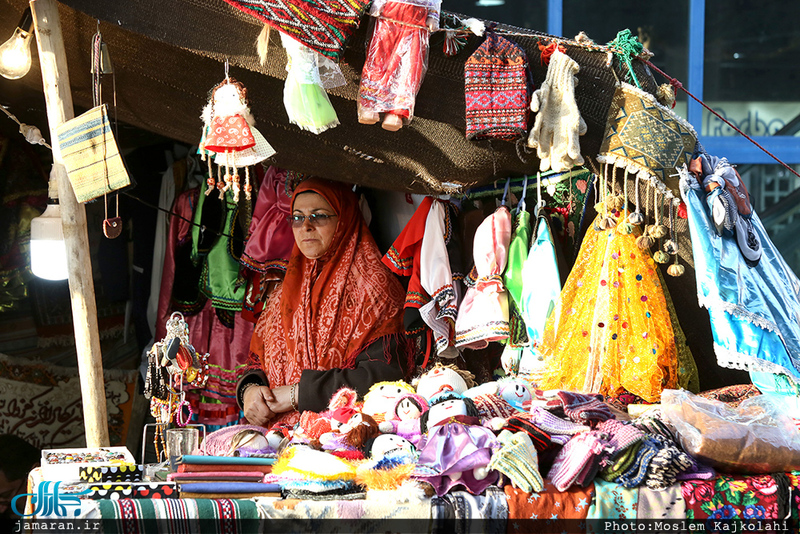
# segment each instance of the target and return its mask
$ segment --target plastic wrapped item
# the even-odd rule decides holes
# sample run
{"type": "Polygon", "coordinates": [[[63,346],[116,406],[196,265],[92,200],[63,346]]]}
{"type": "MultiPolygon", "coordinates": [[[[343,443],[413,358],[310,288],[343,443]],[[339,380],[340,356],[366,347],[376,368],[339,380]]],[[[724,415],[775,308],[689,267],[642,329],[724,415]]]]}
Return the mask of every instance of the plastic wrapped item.
{"type": "Polygon", "coordinates": [[[318,134],[339,124],[338,116],[331,104],[325,89],[345,84],[346,82],[337,65],[293,38],[281,33],[281,41],[287,53],[287,77],[284,88],[284,104],[290,122],[305,130],[318,134]]]}
{"type": "Polygon", "coordinates": [[[397,130],[413,118],[415,100],[427,68],[430,32],[437,30],[441,0],[374,0],[370,12],[375,20],[361,79],[358,104],[358,117],[360,123],[371,124],[378,122],[381,113],[385,114],[383,128],[392,131],[397,130]]]}
{"type": "Polygon", "coordinates": [[[744,400],[738,407],[733,408],[721,402],[700,397],[683,390],[664,390],[661,399],[663,416],[675,429],[679,440],[685,451],[702,463],[709,465],[722,472],[745,474],[756,474],[791,471],[800,468],[800,431],[787,411],[770,396],[760,395],[744,400]]]}

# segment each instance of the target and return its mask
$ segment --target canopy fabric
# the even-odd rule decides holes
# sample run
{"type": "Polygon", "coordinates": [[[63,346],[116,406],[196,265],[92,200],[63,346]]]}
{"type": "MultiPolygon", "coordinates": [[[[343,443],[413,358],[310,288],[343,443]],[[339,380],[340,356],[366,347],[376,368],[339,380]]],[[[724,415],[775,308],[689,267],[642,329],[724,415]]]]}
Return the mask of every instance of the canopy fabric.
{"type": "MultiPolygon", "coordinates": [[[[228,59],[231,75],[246,85],[257,128],[277,151],[272,162],[285,168],[376,188],[419,193],[453,192],[508,176],[535,173],[540,164],[534,153],[519,158],[515,144],[502,141],[467,141],[465,132],[464,63],[484,39],[471,35],[465,48],[452,58],[443,54],[444,32],[433,33],[428,71],[422,85],[411,124],[395,133],[357,122],[356,102],[368,27],[366,16],[348,43],[340,65],[348,84],[328,91],[342,125],[316,136],[289,123],[282,100],[287,60],[276,31],[272,32],[266,66],[258,63],[255,44],[262,23],[221,0],[192,0],[117,2],[102,0],[64,0],[59,7],[75,106],[92,108],[90,64],[92,35],[100,28],[115,70],[118,120],[192,145],[200,141],[202,123],[200,117],[209,90],[225,78],[224,63],[228,59]]],[[[567,44],[567,53],[580,64],[575,98],[589,130],[581,139],[582,152],[591,160],[599,151],[616,79],[625,79],[624,68],[606,67],[607,54],[567,44]]],[[[544,80],[547,67],[542,62],[537,39],[547,35],[499,24],[498,29],[515,33],[507,37],[525,49],[536,86],[544,80]]],[[[0,35],[10,34],[28,2],[24,0],[1,0],[0,35]]],[[[645,90],[653,93],[657,85],[644,64],[635,59],[634,69],[645,90]]],[[[18,82],[42,90],[37,60],[30,73],[18,82]]],[[[111,80],[104,82],[104,94],[110,103],[111,80]]]]}

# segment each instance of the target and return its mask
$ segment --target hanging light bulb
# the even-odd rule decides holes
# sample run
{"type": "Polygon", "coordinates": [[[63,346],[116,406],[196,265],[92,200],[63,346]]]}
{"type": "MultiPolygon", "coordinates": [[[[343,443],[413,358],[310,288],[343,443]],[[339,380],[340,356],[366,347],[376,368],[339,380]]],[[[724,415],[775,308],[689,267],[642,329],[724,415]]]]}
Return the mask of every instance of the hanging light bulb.
{"type": "Polygon", "coordinates": [[[0,46],[0,75],[8,79],[17,79],[23,77],[30,69],[32,61],[31,50],[31,44],[33,33],[33,21],[30,8],[27,8],[23,14],[18,25],[14,32],[13,36],[0,46]]]}
{"type": "Polygon", "coordinates": [[[66,246],[64,239],[62,223],[55,180],[51,176],[49,185],[48,204],[42,215],[31,220],[30,240],[31,270],[37,277],[50,280],[63,280],[68,278],[66,246]]]}

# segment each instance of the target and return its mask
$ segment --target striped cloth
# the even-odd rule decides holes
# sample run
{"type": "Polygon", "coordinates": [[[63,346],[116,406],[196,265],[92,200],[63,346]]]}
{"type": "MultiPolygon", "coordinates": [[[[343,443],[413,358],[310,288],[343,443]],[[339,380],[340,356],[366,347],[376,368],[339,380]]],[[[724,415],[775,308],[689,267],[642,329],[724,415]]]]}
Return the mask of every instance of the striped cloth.
{"type": "Polygon", "coordinates": [[[233,534],[239,532],[257,532],[259,528],[257,507],[254,501],[225,499],[106,499],[98,501],[104,532],[108,534],[138,534],[166,532],[174,533],[203,532],[212,532],[218,534],[233,534]]]}
{"type": "Polygon", "coordinates": [[[86,202],[102,195],[128,186],[131,182],[121,158],[110,125],[105,104],[91,109],[85,113],[60,125],[56,131],[63,162],[78,201],[86,202]]]}

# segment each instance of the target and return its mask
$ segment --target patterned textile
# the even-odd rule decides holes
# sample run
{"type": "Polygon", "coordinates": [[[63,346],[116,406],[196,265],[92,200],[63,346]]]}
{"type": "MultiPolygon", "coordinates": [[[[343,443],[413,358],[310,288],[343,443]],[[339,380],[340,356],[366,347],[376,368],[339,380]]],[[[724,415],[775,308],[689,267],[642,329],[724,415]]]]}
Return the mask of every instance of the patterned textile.
{"type": "Polygon", "coordinates": [[[791,522],[796,528],[800,523],[800,471],[793,471],[786,474],[789,480],[790,493],[789,498],[789,509],[791,522]]]}
{"type": "Polygon", "coordinates": [[[171,482],[139,482],[137,483],[117,483],[87,484],[87,488],[90,491],[84,498],[99,500],[104,499],[158,499],[177,498],[177,489],[175,483],[171,482]]]}
{"type": "Polygon", "coordinates": [[[288,34],[308,47],[324,55],[338,61],[343,53],[346,41],[358,26],[365,10],[370,0],[224,0],[229,4],[278,30],[288,34]]]}
{"type": "Polygon", "coordinates": [[[431,501],[431,508],[433,523],[431,531],[437,533],[453,532],[457,534],[479,532],[483,532],[487,534],[502,534],[506,532],[508,513],[508,504],[503,489],[497,486],[489,486],[482,495],[475,495],[462,491],[456,491],[440,497],[434,497],[431,501]]]}
{"type": "MultiPolygon", "coordinates": [[[[526,493],[507,484],[504,489],[508,502],[509,517],[507,533],[530,532],[530,525],[522,521],[516,524],[514,519],[552,520],[567,519],[586,519],[595,492],[593,484],[586,488],[582,488],[575,486],[564,492],[560,492],[547,480],[544,489],[538,493],[526,493]]],[[[553,532],[561,532],[561,530],[547,530],[553,532]]]]}
{"type": "Polygon", "coordinates": [[[620,83],[617,88],[609,110],[604,141],[601,146],[598,161],[626,169],[630,174],[638,174],[640,178],[650,180],[661,192],[669,192],[668,196],[678,197],[677,179],[672,176],[677,168],[689,163],[696,144],[696,134],[692,126],[669,109],[658,103],[654,96],[626,83],[620,83]]]}
{"type": "MultiPolygon", "coordinates": [[[[19,436],[38,448],[47,449],[85,446],[85,440],[80,379],[77,367],[61,367],[26,359],[17,359],[0,354],[0,413],[0,434],[11,433],[19,436]]],[[[128,435],[139,371],[105,370],[104,373],[110,445],[125,445],[128,435]]]]}
{"type": "Polygon", "coordinates": [[[122,499],[118,500],[104,499],[99,501],[99,510],[105,534],[138,534],[162,532],[213,532],[217,533],[256,532],[258,528],[258,513],[256,505],[253,501],[224,499],[122,499]]]}
{"type": "MultiPolygon", "coordinates": [[[[313,260],[305,257],[297,246],[293,248],[284,282],[273,292],[255,328],[250,347],[266,374],[270,385],[274,387],[299,382],[303,370],[325,370],[351,367],[358,353],[380,337],[401,333],[402,329],[403,288],[381,260],[381,255],[359,209],[355,196],[345,184],[311,178],[299,184],[295,190],[293,199],[302,192],[313,191],[323,196],[338,216],[337,225],[331,246],[320,259],[313,260]]],[[[272,423],[297,421],[299,414],[295,411],[289,411],[275,418],[272,423]]]]}
{"type": "Polygon", "coordinates": [[[732,407],[736,407],[743,401],[751,397],[762,394],[754,384],[738,384],[715,389],[698,393],[698,396],[707,399],[716,400],[727,404],[732,407]]]}
{"type": "Polygon", "coordinates": [[[663,490],[653,490],[646,487],[638,487],[639,494],[637,518],[642,519],[686,519],[686,504],[682,494],[680,484],[674,484],[663,490]]]}
{"type": "Polygon", "coordinates": [[[665,299],[665,289],[656,273],[657,268],[649,252],[642,251],[636,244],[636,234],[621,234],[614,228],[599,231],[589,228],[583,241],[577,261],[569,275],[556,307],[547,322],[541,348],[548,369],[540,382],[541,389],[561,389],[584,392],[599,392],[605,395],[617,394],[622,388],[650,402],[657,402],[663,389],[677,387],[677,353],[675,337],[665,299]]]}
{"type": "Polygon", "coordinates": [[[66,170],[78,201],[85,202],[130,185],[130,179],[120,156],[109,121],[105,104],[93,108],[83,114],[60,125],[57,129],[58,142],[66,170]]]}
{"type": "Polygon", "coordinates": [[[269,519],[307,519],[312,521],[309,527],[315,526],[313,522],[320,519],[356,519],[360,521],[347,524],[352,528],[351,532],[383,532],[392,531],[392,521],[385,524],[380,520],[391,519],[402,519],[408,521],[407,525],[419,525],[420,528],[409,531],[424,532],[430,528],[431,506],[429,499],[411,499],[407,502],[397,502],[391,499],[369,500],[371,499],[319,501],[294,501],[287,499],[285,500],[259,502],[260,511],[269,519]]]}
{"type": "Polygon", "coordinates": [[[714,348],[718,364],[724,367],[777,374],[785,374],[800,383],[800,323],[796,320],[800,313],[800,281],[770,239],[756,212],[751,213],[750,222],[762,245],[761,260],[753,268],[741,252],[734,236],[718,235],[710,216],[706,192],[694,177],[681,170],[680,188],[687,208],[699,304],[707,309],[711,320],[714,348]]]}
{"type": "Polygon", "coordinates": [[[717,519],[753,519],[772,520],[783,519],[778,517],[778,499],[788,499],[788,495],[780,495],[775,479],[770,475],[761,475],[749,477],[722,475],[711,481],[682,481],[682,494],[686,502],[686,518],[691,520],[712,518],[717,519]]]}
{"type": "Polygon", "coordinates": [[[243,116],[239,115],[233,115],[228,117],[216,116],[211,125],[211,130],[203,145],[203,149],[219,153],[224,153],[228,151],[242,151],[248,148],[255,146],[255,140],[248,124],[243,116]]]}
{"type": "Polygon", "coordinates": [[[485,40],[467,60],[465,66],[466,134],[467,139],[476,140],[495,138],[509,140],[515,140],[524,137],[527,133],[528,90],[527,81],[527,57],[523,49],[514,43],[495,33],[489,31],[485,40]]]}
{"type": "Polygon", "coordinates": [[[595,496],[588,511],[587,519],[591,520],[610,519],[636,519],[639,499],[639,488],[627,489],[615,483],[608,482],[598,479],[594,483],[595,491],[595,496]]]}

